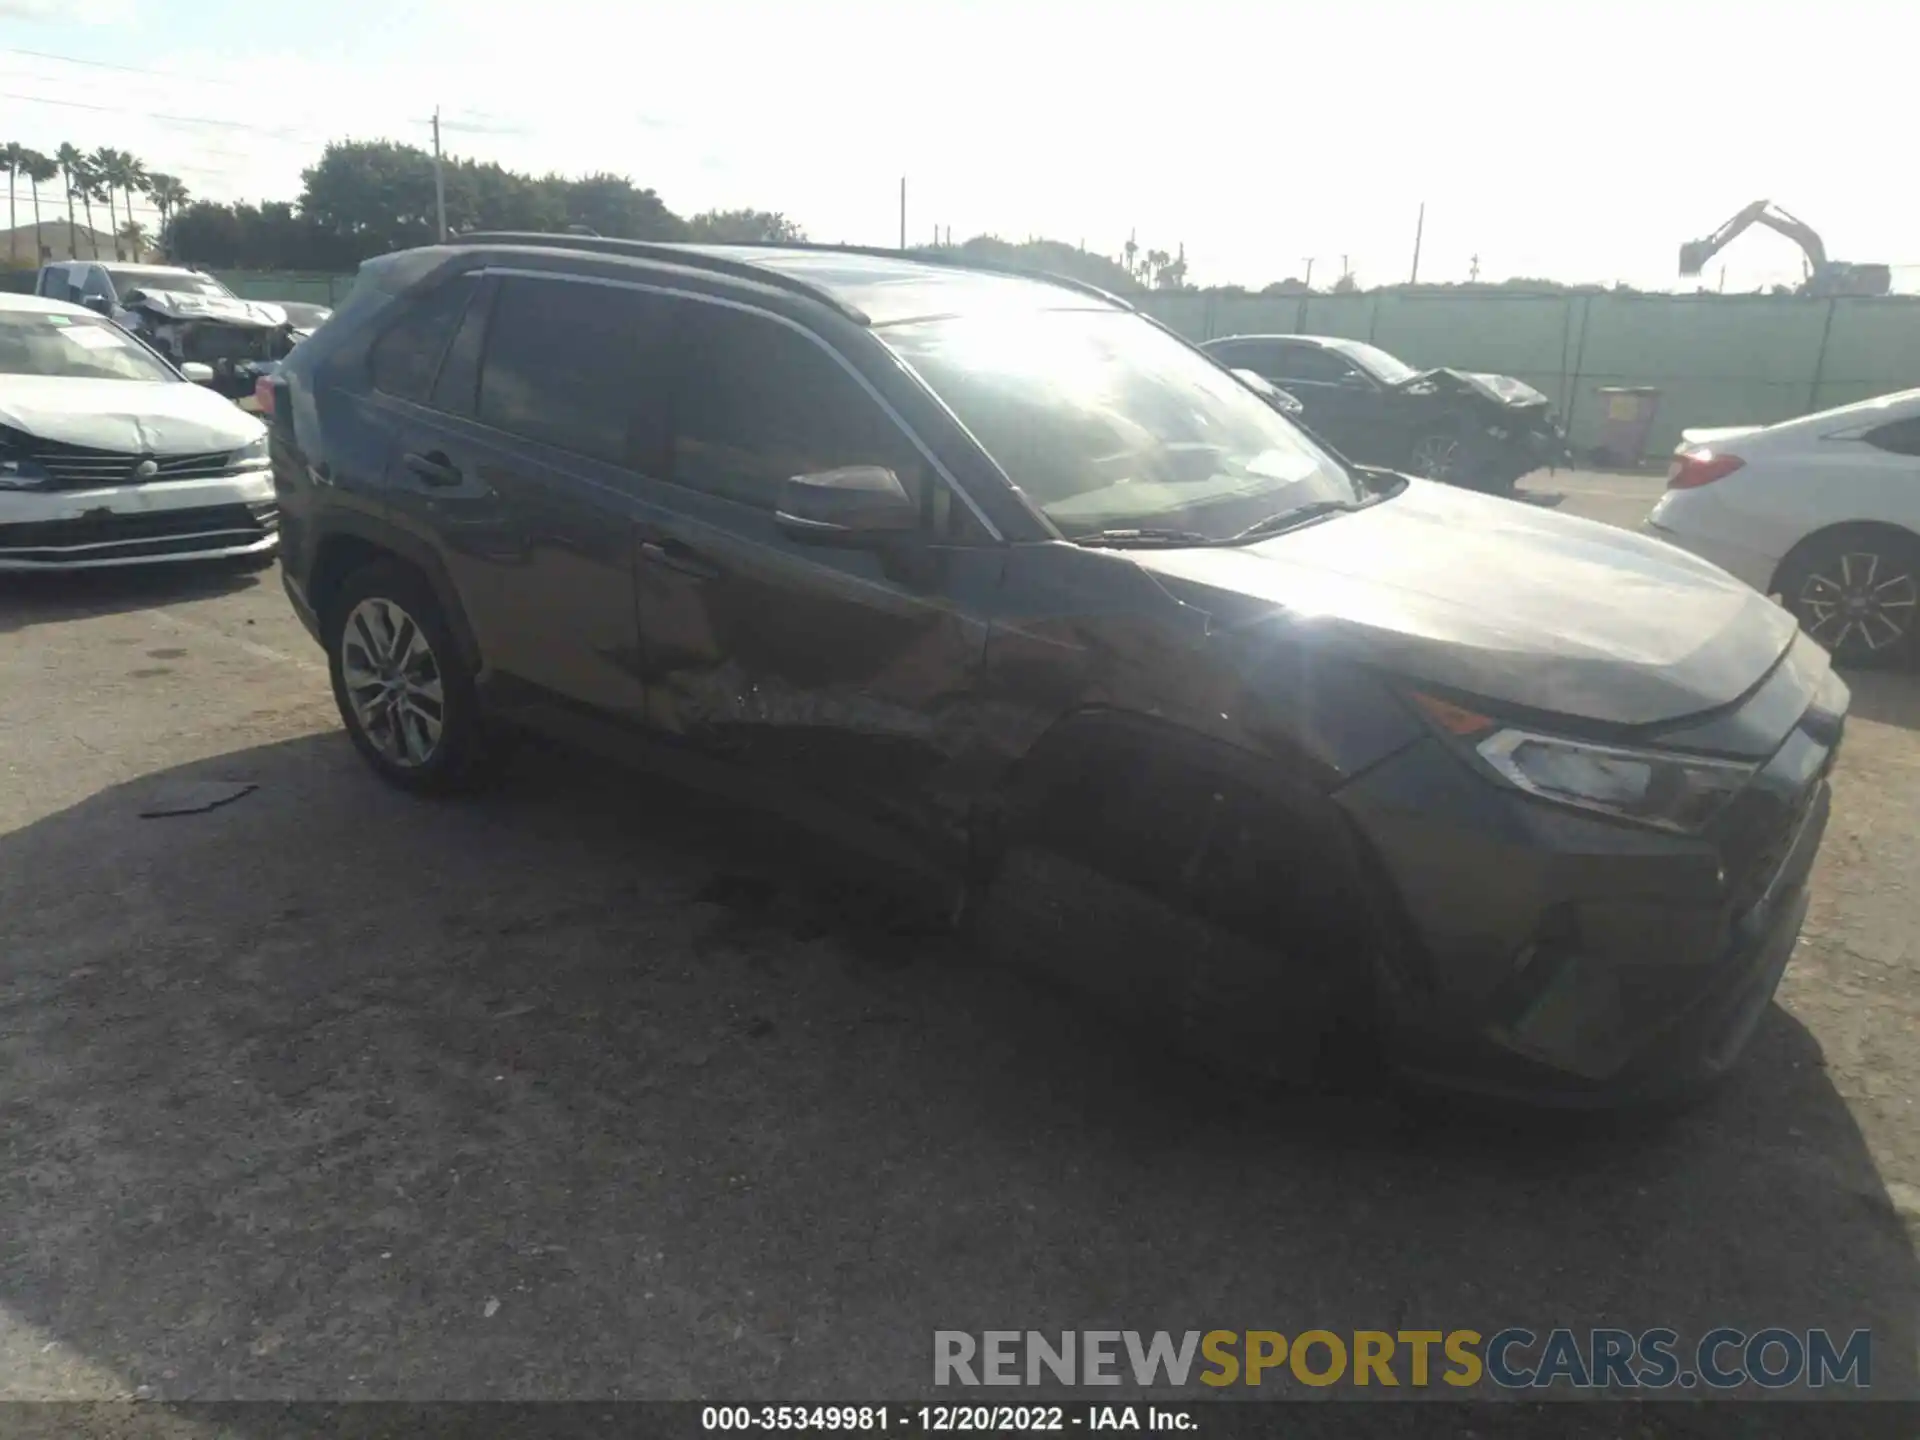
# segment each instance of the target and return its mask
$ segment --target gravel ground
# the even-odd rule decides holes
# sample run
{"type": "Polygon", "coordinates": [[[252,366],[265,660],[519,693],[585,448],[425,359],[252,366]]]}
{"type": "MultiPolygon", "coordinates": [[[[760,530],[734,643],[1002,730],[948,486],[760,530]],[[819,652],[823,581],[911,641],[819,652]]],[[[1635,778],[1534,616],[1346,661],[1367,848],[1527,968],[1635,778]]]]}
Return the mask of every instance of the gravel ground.
{"type": "MultiPolygon", "coordinates": [[[[1285,1095],[1208,1078],[1035,985],[833,895],[813,844],[666,786],[536,751],[487,799],[436,805],[386,791],[365,771],[338,730],[320,659],[268,576],[218,584],[177,575],[0,588],[0,1397],[905,1397],[928,1389],[935,1328],[1478,1328],[1622,1325],[1873,1328],[1875,1393],[1915,1395],[1913,1224],[1920,1220],[1914,818],[1920,811],[1920,682],[1863,675],[1805,939],[1745,1068],[1708,1106],[1666,1126],[1560,1127],[1410,1115],[1375,1097],[1285,1095]],[[258,787],[210,813],[147,819],[140,813],[209,780],[258,787]]],[[[1535,501],[1631,524],[1660,482],[1573,472],[1531,484],[1535,501]]]]}

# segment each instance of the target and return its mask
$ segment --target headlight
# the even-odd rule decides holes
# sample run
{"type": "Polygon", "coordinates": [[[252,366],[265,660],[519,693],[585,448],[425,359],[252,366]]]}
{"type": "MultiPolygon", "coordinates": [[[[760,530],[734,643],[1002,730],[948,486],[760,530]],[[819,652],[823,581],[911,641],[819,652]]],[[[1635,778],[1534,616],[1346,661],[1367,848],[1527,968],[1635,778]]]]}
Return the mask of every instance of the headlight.
{"type": "Polygon", "coordinates": [[[264,432],[229,457],[231,465],[237,467],[261,468],[269,463],[269,437],[264,432]]]}
{"type": "Polygon", "coordinates": [[[0,459],[0,490],[32,490],[42,488],[50,478],[45,470],[35,462],[12,459],[0,459]]]}
{"type": "Polygon", "coordinates": [[[1476,744],[1475,750],[1496,772],[1523,791],[1547,799],[1675,831],[1694,832],[1709,822],[1755,773],[1757,765],[1656,751],[1612,747],[1513,729],[1503,729],[1476,744]]]}

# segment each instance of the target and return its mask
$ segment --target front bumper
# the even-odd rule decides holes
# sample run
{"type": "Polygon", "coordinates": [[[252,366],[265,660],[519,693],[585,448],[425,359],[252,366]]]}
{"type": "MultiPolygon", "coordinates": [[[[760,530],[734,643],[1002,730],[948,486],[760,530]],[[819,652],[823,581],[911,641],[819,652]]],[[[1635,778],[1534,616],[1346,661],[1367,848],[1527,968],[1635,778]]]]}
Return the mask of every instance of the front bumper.
{"type": "Polygon", "coordinates": [[[0,572],[56,571],[243,557],[272,552],[278,541],[278,510],[270,471],[258,470],[205,479],[47,492],[0,492],[0,572]]]}
{"type": "Polygon", "coordinates": [[[1383,865],[1396,921],[1376,976],[1396,1062],[1407,1074],[1445,1087],[1556,1106],[1596,1108],[1679,1097],[1711,1083],[1732,1068],[1765,1011],[1792,953],[1807,906],[1807,882],[1829,817],[1828,777],[1839,748],[1847,701],[1845,686],[1829,674],[1814,704],[1739,798],[1705,835],[1684,836],[1615,823],[1509,793],[1474,775],[1438,740],[1418,745],[1343,792],[1342,800],[1383,865]]]}

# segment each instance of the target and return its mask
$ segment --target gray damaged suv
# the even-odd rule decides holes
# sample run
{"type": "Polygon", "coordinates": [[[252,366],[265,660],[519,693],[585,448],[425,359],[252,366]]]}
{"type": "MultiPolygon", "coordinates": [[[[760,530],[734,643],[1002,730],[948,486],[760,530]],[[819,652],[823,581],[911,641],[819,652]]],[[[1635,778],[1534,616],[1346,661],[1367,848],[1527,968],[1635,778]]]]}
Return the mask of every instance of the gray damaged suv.
{"type": "Polygon", "coordinates": [[[846,248],[709,248],[498,233],[370,261],[349,300],[270,382],[269,419],[287,593],[328,658],[345,729],[380,776],[422,792],[471,784],[515,730],[543,730],[789,807],[946,890],[1045,966],[1302,1056],[1361,1020],[1405,1070],[1458,1085],[1580,1106],[1691,1092],[1729,1068],[1774,992],[1800,926],[1849,693],[1788,614],[1710,565],[1640,536],[1344,461],[1322,450],[1239,377],[1110,295],[1050,279],[846,248]]]}

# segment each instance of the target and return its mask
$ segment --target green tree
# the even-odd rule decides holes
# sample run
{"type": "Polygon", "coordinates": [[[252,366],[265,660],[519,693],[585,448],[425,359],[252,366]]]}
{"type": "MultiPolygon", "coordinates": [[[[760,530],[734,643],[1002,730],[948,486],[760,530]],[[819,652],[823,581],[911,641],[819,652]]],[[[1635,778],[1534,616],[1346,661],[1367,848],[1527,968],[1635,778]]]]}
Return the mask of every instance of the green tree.
{"type": "Polygon", "coordinates": [[[43,253],[41,237],[41,217],[39,188],[41,184],[53,180],[59,173],[59,166],[52,157],[30,149],[23,152],[22,167],[30,182],[34,215],[35,245],[34,264],[39,264],[43,253]]]}
{"type": "Polygon", "coordinates": [[[711,243],[784,243],[805,241],[806,237],[802,227],[779,212],[740,209],[731,211],[710,210],[694,216],[687,222],[687,239],[711,243]]]}
{"type": "MultiPolygon", "coordinates": [[[[103,145],[86,156],[94,199],[105,199],[109,212],[109,234],[117,233],[118,227],[115,203],[115,180],[120,152],[103,145]]],[[[97,239],[94,246],[97,258],[97,239]]],[[[89,217],[89,228],[93,224],[89,217]]]]}
{"type": "Polygon", "coordinates": [[[143,163],[129,152],[101,146],[88,159],[100,187],[104,189],[109,209],[110,224],[115,240],[116,259],[120,258],[119,243],[121,232],[115,208],[115,191],[125,194],[127,217],[131,219],[134,193],[146,189],[148,178],[143,163]]]}
{"type": "MultiPolygon", "coordinates": [[[[129,252],[128,258],[135,262],[140,260],[148,238],[147,228],[140,221],[130,218],[120,227],[115,240],[126,242],[129,252]]],[[[116,244],[116,258],[120,258],[118,246],[116,244]]]]}
{"type": "Polygon", "coordinates": [[[86,170],[85,156],[72,143],[63,143],[58,149],[55,158],[60,167],[66,192],[69,224],[69,258],[78,259],[74,204],[75,195],[79,193],[86,170]]]}
{"type": "Polygon", "coordinates": [[[4,166],[8,177],[9,203],[10,249],[10,259],[17,264],[18,250],[17,222],[15,214],[15,184],[17,175],[24,171],[25,148],[17,142],[5,142],[0,148],[0,165],[4,166]]]}

